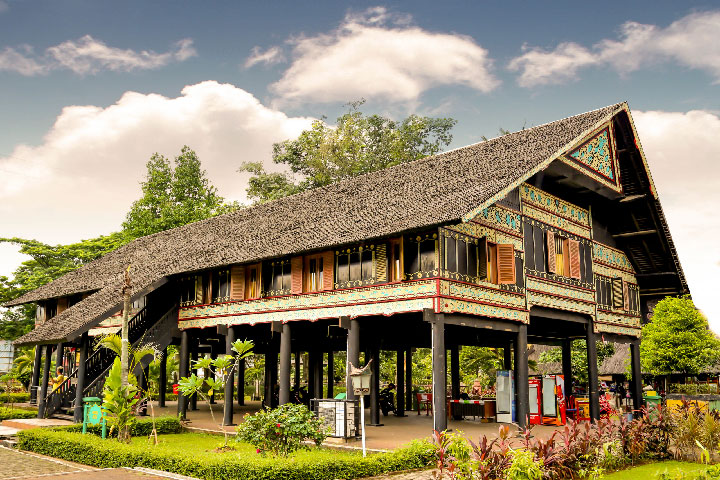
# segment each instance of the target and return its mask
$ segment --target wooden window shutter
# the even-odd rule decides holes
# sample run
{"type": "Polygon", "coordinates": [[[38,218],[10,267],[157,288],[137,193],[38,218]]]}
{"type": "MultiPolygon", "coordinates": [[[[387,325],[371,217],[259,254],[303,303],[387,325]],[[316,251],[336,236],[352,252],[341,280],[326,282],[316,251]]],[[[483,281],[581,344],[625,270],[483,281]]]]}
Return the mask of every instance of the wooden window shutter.
{"type": "Polygon", "coordinates": [[[487,238],[486,237],[479,239],[477,248],[478,248],[477,260],[478,264],[478,279],[487,279],[488,273],[487,265],[488,261],[487,256],[487,238]]]}
{"type": "Polygon", "coordinates": [[[67,307],[68,299],[66,298],[59,298],[57,302],[57,314],[59,314],[68,308],[67,307]]]}
{"type": "Polygon", "coordinates": [[[548,230],[546,233],[547,255],[547,267],[548,273],[558,273],[556,270],[556,255],[555,240],[555,236],[554,232],[548,230]]]}
{"type": "Polygon", "coordinates": [[[334,270],[334,252],[332,251],[322,252],[323,264],[323,281],[322,290],[327,291],[334,289],[334,276],[333,278],[334,270]]]}
{"type": "Polygon", "coordinates": [[[301,256],[291,258],[291,294],[299,294],[303,292],[303,257],[301,256]]]}
{"type": "Polygon", "coordinates": [[[245,266],[232,266],[230,276],[231,274],[231,286],[230,301],[240,301],[245,299],[245,266]]]}
{"type": "Polygon", "coordinates": [[[203,304],[204,289],[203,288],[203,275],[197,275],[193,278],[195,278],[195,304],[203,304]]]}
{"type": "Polygon", "coordinates": [[[498,268],[498,284],[516,284],[514,245],[510,244],[497,244],[498,268]]]}
{"type": "Polygon", "coordinates": [[[623,298],[624,288],[623,282],[622,278],[618,277],[612,279],[612,304],[613,308],[618,310],[623,309],[625,303],[623,298]]]}
{"type": "Polygon", "coordinates": [[[569,260],[569,277],[575,279],[581,279],[581,271],[580,264],[581,266],[580,249],[580,245],[579,241],[573,240],[568,240],[569,260]]]}
{"type": "Polygon", "coordinates": [[[623,309],[626,311],[630,311],[630,302],[629,287],[627,282],[623,280],[623,309]]]}

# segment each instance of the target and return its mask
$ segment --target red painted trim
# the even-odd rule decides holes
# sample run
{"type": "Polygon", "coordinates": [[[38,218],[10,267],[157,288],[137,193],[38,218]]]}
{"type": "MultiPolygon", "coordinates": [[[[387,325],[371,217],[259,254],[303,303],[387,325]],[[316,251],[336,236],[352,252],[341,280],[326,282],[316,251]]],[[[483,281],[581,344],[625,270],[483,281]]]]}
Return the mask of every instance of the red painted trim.
{"type": "MultiPolygon", "coordinates": [[[[445,277],[439,277],[439,279],[459,284],[480,288],[484,288],[510,294],[522,296],[525,294],[521,293],[504,290],[500,288],[490,287],[483,285],[479,285],[474,283],[466,282],[445,277]]],[[[438,295],[440,294],[440,290],[438,288],[438,295]]]]}
{"type": "Polygon", "coordinates": [[[487,302],[484,302],[476,300],[459,297],[457,297],[446,295],[442,295],[438,298],[444,299],[448,299],[469,302],[467,303],[472,303],[482,305],[486,305],[496,307],[509,309],[519,311],[527,312],[530,311],[524,308],[505,305],[487,302]]]}
{"type": "Polygon", "coordinates": [[[578,290],[595,292],[595,288],[590,288],[580,287],[568,284],[555,280],[548,279],[540,277],[534,275],[526,274],[527,278],[533,278],[539,280],[545,281],[566,287],[578,290]]]}

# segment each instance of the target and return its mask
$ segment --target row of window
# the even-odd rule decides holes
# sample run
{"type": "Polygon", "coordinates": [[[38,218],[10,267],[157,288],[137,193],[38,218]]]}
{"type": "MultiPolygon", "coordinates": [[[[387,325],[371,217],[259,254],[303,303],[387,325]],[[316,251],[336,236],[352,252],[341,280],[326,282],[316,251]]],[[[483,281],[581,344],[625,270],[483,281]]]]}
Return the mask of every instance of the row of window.
{"type": "Polygon", "coordinates": [[[637,285],[631,284],[625,281],[620,277],[611,278],[596,274],[595,279],[596,296],[598,307],[607,310],[621,310],[628,313],[639,314],[640,306],[639,290],[637,285]]]}
{"type": "Polygon", "coordinates": [[[527,269],[543,274],[552,274],[561,279],[578,281],[584,284],[592,284],[592,249],[590,245],[544,228],[534,222],[524,222],[524,235],[525,265],[527,269]]]}

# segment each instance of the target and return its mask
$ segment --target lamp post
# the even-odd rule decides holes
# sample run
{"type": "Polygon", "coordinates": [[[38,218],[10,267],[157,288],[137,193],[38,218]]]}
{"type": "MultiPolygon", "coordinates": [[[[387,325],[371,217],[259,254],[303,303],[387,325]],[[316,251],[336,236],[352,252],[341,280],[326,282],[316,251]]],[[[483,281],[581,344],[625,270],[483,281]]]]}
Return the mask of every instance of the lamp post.
{"type": "Polygon", "coordinates": [[[356,368],[351,362],[349,375],[351,378],[351,383],[353,388],[354,394],[360,398],[360,419],[363,456],[366,457],[366,445],[364,409],[364,396],[370,392],[371,378],[371,372],[369,368],[371,361],[363,368],[356,368]]]}

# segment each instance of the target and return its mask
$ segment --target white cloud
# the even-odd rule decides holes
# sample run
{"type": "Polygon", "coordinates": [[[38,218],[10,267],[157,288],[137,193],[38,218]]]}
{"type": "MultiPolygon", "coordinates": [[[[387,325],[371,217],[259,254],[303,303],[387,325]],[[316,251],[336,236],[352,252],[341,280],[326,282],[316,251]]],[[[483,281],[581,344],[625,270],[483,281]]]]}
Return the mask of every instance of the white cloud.
{"type": "Polygon", "coordinates": [[[285,58],[280,47],[276,46],[271,47],[264,51],[263,51],[257,46],[252,49],[251,54],[246,60],[244,64],[244,68],[250,68],[257,64],[264,63],[262,64],[271,65],[285,61],[285,58]]]}
{"type": "Polygon", "coordinates": [[[695,304],[707,314],[714,331],[720,332],[720,308],[717,301],[717,280],[720,276],[720,253],[717,240],[720,236],[720,216],[716,213],[720,203],[720,164],[717,160],[717,153],[720,149],[720,118],[715,114],[705,111],[674,112],[654,111],[642,112],[634,111],[633,115],[638,131],[670,228],[695,304]]]}
{"type": "Polygon", "coordinates": [[[32,49],[28,46],[22,46],[17,49],[7,46],[0,54],[0,70],[12,71],[27,76],[46,74],[52,70],[61,69],[66,69],[78,74],[94,74],[101,70],[122,71],[130,71],[140,69],[153,69],[161,67],[175,61],[184,61],[197,54],[191,39],[183,39],[175,43],[173,50],[163,53],[144,50],[138,52],[131,49],[123,49],[111,47],[89,35],[86,35],[76,41],[70,40],[47,48],[42,56],[34,56],[32,49]]]}
{"type": "MultiPolygon", "coordinates": [[[[145,174],[145,164],[153,152],[158,152],[172,158],[178,154],[185,143],[197,152],[211,181],[226,198],[243,200],[247,179],[235,171],[241,162],[249,160],[271,163],[272,143],[296,136],[311,125],[311,118],[291,117],[264,106],[251,94],[232,85],[207,81],[183,88],[181,96],[169,98],[160,95],[127,92],[114,104],[104,108],[97,106],[67,106],[60,114],[40,145],[17,145],[9,156],[0,158],[0,221],[3,236],[29,237],[52,243],[69,242],[117,230],[131,204],[140,194],[139,183],[145,174]]],[[[0,248],[0,266],[4,266],[5,251],[0,248]]]]}
{"type": "Polygon", "coordinates": [[[690,14],[674,22],[665,28],[634,22],[627,22],[621,26],[619,40],[605,39],[588,48],[573,42],[562,43],[552,50],[546,50],[539,47],[523,47],[524,53],[510,62],[508,68],[513,71],[519,71],[518,84],[524,87],[565,82],[576,78],[579,70],[591,66],[609,66],[621,73],[632,72],[645,66],[665,62],[674,62],[685,67],[702,70],[713,76],[716,82],[720,82],[720,44],[717,40],[720,35],[720,10],[690,14]]]}
{"type": "Polygon", "coordinates": [[[415,100],[425,91],[438,85],[462,85],[484,92],[492,91],[500,83],[491,72],[492,62],[487,52],[470,37],[456,34],[430,32],[409,24],[411,17],[391,14],[383,7],[375,7],[358,14],[348,14],[338,28],[329,33],[308,37],[293,38],[287,41],[292,47],[292,63],[281,78],[269,88],[282,99],[298,102],[315,101],[326,102],[355,100],[361,97],[406,102],[415,100]]]}

